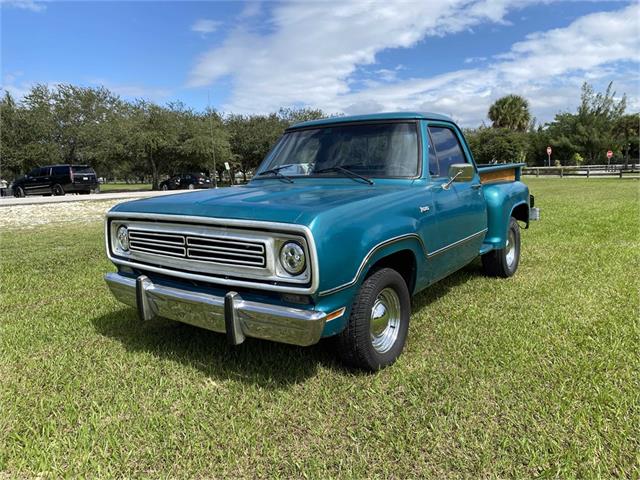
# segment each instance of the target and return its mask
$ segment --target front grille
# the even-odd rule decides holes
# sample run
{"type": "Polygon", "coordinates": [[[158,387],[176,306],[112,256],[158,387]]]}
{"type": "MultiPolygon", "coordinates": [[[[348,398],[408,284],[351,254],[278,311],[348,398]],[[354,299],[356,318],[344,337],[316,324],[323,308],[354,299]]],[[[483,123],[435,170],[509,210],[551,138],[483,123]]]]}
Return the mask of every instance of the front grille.
{"type": "Polygon", "coordinates": [[[266,267],[265,244],[260,242],[254,242],[210,236],[185,235],[167,232],[161,232],[129,229],[130,250],[136,252],[189,259],[224,265],[235,265],[255,267],[266,267]]]}

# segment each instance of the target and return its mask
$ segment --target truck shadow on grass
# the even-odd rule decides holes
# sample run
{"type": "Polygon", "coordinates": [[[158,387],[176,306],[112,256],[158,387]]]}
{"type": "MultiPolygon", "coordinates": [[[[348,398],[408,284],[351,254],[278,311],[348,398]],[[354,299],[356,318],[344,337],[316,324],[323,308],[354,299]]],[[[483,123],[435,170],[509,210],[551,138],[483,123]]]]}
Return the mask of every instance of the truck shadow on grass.
{"type": "MultiPolygon", "coordinates": [[[[123,308],[91,320],[98,333],[121,342],[129,352],[148,352],[161,359],[168,359],[199,370],[209,377],[214,377],[219,380],[235,380],[275,390],[286,388],[290,385],[302,382],[315,375],[320,365],[347,375],[366,375],[366,373],[344,367],[339,361],[330,340],[324,340],[315,346],[301,347],[249,338],[241,345],[234,347],[227,344],[225,335],[184,324],[161,320],[143,323],[138,319],[136,310],[132,308],[123,308]]],[[[423,291],[413,299],[413,314],[417,313],[448,293],[452,289],[481,274],[481,270],[475,262],[423,291]]],[[[420,327],[414,323],[412,329],[420,327]]]]}

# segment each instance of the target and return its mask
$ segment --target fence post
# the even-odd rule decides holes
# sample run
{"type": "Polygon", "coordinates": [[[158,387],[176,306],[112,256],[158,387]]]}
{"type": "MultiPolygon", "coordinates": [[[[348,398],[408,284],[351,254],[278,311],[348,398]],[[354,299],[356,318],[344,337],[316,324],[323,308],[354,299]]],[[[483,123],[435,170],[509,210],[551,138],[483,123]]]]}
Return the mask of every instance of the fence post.
{"type": "Polygon", "coordinates": [[[539,177],[539,168],[536,168],[536,177],[539,177]]]}
{"type": "Polygon", "coordinates": [[[622,166],[621,168],[620,166],[619,171],[619,178],[622,179],[623,177],[622,173],[623,174],[622,166]]]}
{"type": "Polygon", "coordinates": [[[564,170],[561,166],[560,171],[560,178],[563,178],[563,172],[564,170]]]}
{"type": "Polygon", "coordinates": [[[590,176],[590,167],[587,166],[587,180],[590,176]]]}

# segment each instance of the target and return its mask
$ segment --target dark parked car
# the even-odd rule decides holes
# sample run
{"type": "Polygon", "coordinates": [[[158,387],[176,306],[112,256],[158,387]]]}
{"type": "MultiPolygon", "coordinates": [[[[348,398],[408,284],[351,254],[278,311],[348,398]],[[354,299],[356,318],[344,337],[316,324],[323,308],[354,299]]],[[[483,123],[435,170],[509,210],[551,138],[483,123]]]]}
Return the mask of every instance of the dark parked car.
{"type": "Polygon", "coordinates": [[[165,190],[188,189],[190,190],[204,188],[210,188],[212,185],[212,180],[203,173],[189,173],[183,174],[175,175],[160,183],[160,189],[165,190]]]}
{"type": "Polygon", "coordinates": [[[67,193],[73,193],[88,194],[98,189],[98,183],[95,171],[90,166],[82,165],[70,165],[54,165],[34,168],[26,175],[15,180],[12,185],[12,189],[14,197],[23,197],[27,195],[64,195],[67,193]]]}

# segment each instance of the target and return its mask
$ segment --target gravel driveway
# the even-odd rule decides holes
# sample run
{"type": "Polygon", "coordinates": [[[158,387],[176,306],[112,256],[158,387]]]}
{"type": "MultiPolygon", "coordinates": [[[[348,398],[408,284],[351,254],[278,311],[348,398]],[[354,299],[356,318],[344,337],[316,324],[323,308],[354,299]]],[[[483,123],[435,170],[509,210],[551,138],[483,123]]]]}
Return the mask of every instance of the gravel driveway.
{"type": "Polygon", "coordinates": [[[69,203],[12,206],[8,206],[0,208],[0,232],[7,229],[26,229],[48,224],[83,223],[99,222],[103,220],[106,212],[113,206],[126,200],[109,200],[105,201],[84,201],[69,203]]]}

